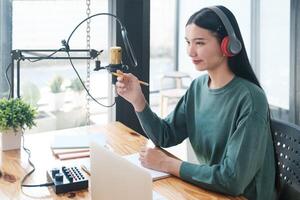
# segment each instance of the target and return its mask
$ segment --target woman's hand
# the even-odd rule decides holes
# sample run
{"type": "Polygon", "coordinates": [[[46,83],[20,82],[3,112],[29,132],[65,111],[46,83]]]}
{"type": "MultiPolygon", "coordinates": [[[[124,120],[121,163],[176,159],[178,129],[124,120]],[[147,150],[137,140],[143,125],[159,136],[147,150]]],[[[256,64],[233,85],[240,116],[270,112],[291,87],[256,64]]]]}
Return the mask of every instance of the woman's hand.
{"type": "Polygon", "coordinates": [[[140,153],[140,157],[139,159],[141,163],[144,167],[152,169],[169,173],[179,177],[179,172],[182,161],[176,159],[171,157],[166,154],[161,150],[158,148],[147,148],[145,147],[141,149],[140,153]]]}
{"type": "MultiPolygon", "coordinates": [[[[122,76],[117,77],[116,87],[117,89],[117,93],[133,105],[135,111],[139,112],[143,111],[144,108],[146,104],[146,101],[141,89],[141,87],[138,79],[133,74],[129,73],[130,74],[122,73],[122,76]]],[[[120,73],[119,69],[116,73],[120,73]]]]}

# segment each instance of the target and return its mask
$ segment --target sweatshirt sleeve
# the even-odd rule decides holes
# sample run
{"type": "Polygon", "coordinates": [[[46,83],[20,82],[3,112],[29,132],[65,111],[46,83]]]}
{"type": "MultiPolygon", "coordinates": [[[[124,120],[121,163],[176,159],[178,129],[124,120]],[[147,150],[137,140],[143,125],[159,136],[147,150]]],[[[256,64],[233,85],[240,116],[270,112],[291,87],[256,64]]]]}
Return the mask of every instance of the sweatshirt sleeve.
{"type": "Polygon", "coordinates": [[[201,187],[211,190],[236,196],[242,194],[247,186],[252,181],[262,165],[265,154],[267,143],[268,134],[270,134],[268,124],[265,119],[254,112],[245,117],[239,122],[236,130],[229,139],[226,149],[226,151],[223,156],[222,162],[212,165],[199,165],[186,162],[183,162],[180,168],[180,177],[185,180],[201,187]]]}
{"type": "Polygon", "coordinates": [[[173,112],[168,115],[165,119],[162,119],[152,112],[147,104],[142,112],[138,112],[136,113],[141,124],[147,136],[152,140],[154,144],[163,147],[168,147],[173,146],[182,142],[187,136],[187,132],[185,116],[185,96],[180,99],[173,112]]]}

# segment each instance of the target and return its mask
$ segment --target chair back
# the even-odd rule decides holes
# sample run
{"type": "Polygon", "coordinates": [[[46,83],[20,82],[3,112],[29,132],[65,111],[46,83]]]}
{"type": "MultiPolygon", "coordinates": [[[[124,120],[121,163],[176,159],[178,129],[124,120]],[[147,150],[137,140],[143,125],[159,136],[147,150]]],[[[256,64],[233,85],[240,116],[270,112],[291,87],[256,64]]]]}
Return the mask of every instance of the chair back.
{"type": "Polygon", "coordinates": [[[276,120],[273,119],[272,122],[273,133],[273,137],[275,145],[276,156],[277,158],[278,170],[276,175],[279,176],[280,182],[280,187],[279,200],[300,200],[300,127],[290,123],[276,120]]]}

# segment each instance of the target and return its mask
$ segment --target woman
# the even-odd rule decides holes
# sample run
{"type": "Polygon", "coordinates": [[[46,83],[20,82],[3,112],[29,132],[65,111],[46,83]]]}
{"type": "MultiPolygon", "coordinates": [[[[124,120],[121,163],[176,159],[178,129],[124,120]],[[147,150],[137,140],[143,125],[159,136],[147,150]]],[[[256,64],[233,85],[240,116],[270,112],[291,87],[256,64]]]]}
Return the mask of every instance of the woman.
{"type": "Polygon", "coordinates": [[[240,31],[234,15],[222,5],[217,7],[205,8],[192,15],[186,24],[185,33],[188,54],[198,71],[208,71],[208,75],[201,76],[193,81],[185,95],[180,100],[173,112],[164,119],[161,119],[151,111],[143,95],[137,78],[131,74],[126,74],[122,77],[118,77],[117,88],[117,93],[132,104],[147,135],[157,146],[168,147],[181,143],[184,139],[189,138],[200,165],[178,160],[168,156],[157,148],[143,149],[140,154],[140,160],[143,166],[157,170],[168,172],[186,181],[207,189],[231,195],[242,195],[248,199],[267,200],[274,198],[275,166],[273,144],[271,134],[268,104],[264,93],[250,65],[240,31]],[[238,44],[228,50],[228,35],[235,40],[238,44]]]}

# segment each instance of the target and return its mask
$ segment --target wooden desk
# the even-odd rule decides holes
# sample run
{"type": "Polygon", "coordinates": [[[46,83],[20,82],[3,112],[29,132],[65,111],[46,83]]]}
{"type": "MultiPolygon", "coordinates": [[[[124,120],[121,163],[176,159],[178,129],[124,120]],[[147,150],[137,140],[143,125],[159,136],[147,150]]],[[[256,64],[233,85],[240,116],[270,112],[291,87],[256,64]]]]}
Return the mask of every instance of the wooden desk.
{"type": "MultiPolygon", "coordinates": [[[[54,167],[73,164],[78,165],[84,161],[88,161],[88,158],[84,159],[79,159],[64,161],[60,161],[53,156],[49,146],[55,135],[75,132],[100,133],[104,133],[108,144],[113,148],[116,153],[123,155],[134,153],[139,151],[140,147],[146,144],[147,140],[142,136],[137,135],[129,128],[118,122],[114,122],[104,126],[96,126],[82,127],[35,134],[25,134],[25,146],[31,150],[32,154],[31,160],[35,164],[36,170],[27,180],[26,184],[35,184],[46,183],[46,171],[54,167]]],[[[23,188],[24,193],[20,189],[20,182],[22,178],[31,168],[27,160],[27,154],[23,151],[16,150],[12,151],[1,152],[0,159],[0,167],[2,172],[15,176],[17,181],[11,183],[6,180],[3,175],[0,179],[0,199],[3,200],[10,199],[8,200],[20,199],[24,200],[29,199],[56,199],[60,200],[69,199],[90,199],[90,194],[87,189],[79,192],[56,195],[50,187],[23,188]]],[[[165,179],[159,180],[154,182],[153,185],[154,190],[171,200],[192,200],[201,199],[226,200],[230,199],[235,200],[240,200],[245,198],[225,196],[208,191],[192,185],[175,177],[170,177],[165,179]]]]}

